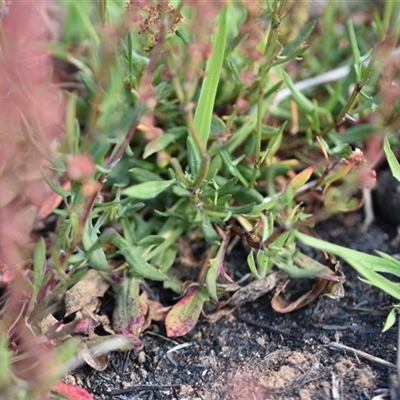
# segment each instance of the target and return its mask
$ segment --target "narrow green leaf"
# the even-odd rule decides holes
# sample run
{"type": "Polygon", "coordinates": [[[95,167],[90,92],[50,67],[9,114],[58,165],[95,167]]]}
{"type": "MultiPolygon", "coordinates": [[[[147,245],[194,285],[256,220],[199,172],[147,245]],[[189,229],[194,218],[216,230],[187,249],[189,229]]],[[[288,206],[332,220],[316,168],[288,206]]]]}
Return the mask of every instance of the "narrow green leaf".
{"type": "Polygon", "coordinates": [[[286,85],[290,91],[294,99],[298,105],[302,110],[303,111],[307,113],[311,113],[315,112],[315,107],[313,103],[306,97],[305,97],[303,93],[296,88],[288,74],[281,68],[283,67],[277,67],[280,72],[282,77],[285,82],[286,85]]]}
{"type": "Polygon", "coordinates": [[[221,73],[226,44],[227,28],[227,6],[225,6],[221,12],[218,24],[218,30],[214,39],[212,53],[207,62],[206,73],[201,90],[199,98],[198,106],[195,113],[194,122],[196,128],[205,147],[206,147],[210,133],[211,122],[217,89],[221,73]]]}
{"type": "Polygon", "coordinates": [[[340,257],[349,264],[372,285],[377,287],[399,300],[400,300],[400,285],[375,272],[373,268],[375,263],[381,261],[380,257],[368,255],[358,251],[346,248],[308,236],[299,232],[295,232],[296,238],[305,244],[336,255],[340,257]]]}
{"type": "Polygon", "coordinates": [[[263,278],[269,273],[273,265],[273,257],[272,257],[265,251],[258,251],[257,256],[256,258],[260,277],[263,278]]]}
{"type": "Polygon", "coordinates": [[[238,179],[239,178],[235,177],[226,182],[226,183],[217,190],[217,192],[219,196],[223,196],[227,194],[232,194],[231,192],[233,187],[237,185],[238,179]]]}
{"type": "Polygon", "coordinates": [[[268,146],[263,155],[262,160],[262,162],[265,158],[272,159],[278,151],[280,147],[283,137],[283,131],[287,124],[287,120],[282,125],[278,132],[269,140],[268,146]]]}
{"type": "Polygon", "coordinates": [[[206,286],[209,294],[212,301],[216,303],[218,302],[217,291],[217,282],[218,272],[220,260],[219,261],[217,256],[216,258],[210,260],[210,264],[209,264],[206,276],[206,286]]]}
{"type": "Polygon", "coordinates": [[[291,53],[286,57],[279,57],[273,64],[273,66],[275,66],[283,64],[291,60],[299,58],[309,47],[310,46],[305,46],[301,48],[296,50],[292,53],[291,53]]]}
{"type": "Polygon", "coordinates": [[[151,246],[160,244],[164,242],[166,238],[160,235],[149,235],[138,242],[137,245],[142,247],[145,248],[151,246]]]}
{"type": "Polygon", "coordinates": [[[206,279],[205,281],[207,289],[211,299],[216,303],[218,302],[217,291],[217,281],[218,275],[222,273],[228,281],[232,281],[230,277],[227,274],[224,268],[224,262],[227,248],[229,241],[229,237],[221,232],[222,240],[215,258],[209,260],[209,263],[206,275],[206,279]]]}
{"type": "Polygon", "coordinates": [[[400,164],[396,157],[391,149],[389,141],[387,137],[386,137],[384,141],[384,145],[383,148],[388,162],[393,175],[399,182],[400,180],[400,164]]]}
{"type": "Polygon", "coordinates": [[[194,178],[198,173],[200,169],[201,159],[199,153],[196,149],[196,146],[191,136],[187,136],[187,156],[188,162],[190,169],[191,174],[192,174],[194,178]]]}
{"type": "Polygon", "coordinates": [[[248,265],[251,272],[257,279],[260,279],[261,277],[258,271],[255,262],[254,255],[254,251],[252,248],[248,255],[247,260],[248,265]]]}
{"type": "Polygon", "coordinates": [[[145,182],[154,181],[162,181],[162,178],[157,174],[146,169],[137,167],[129,169],[129,173],[132,175],[135,180],[141,183],[145,182]]]}
{"type": "Polygon", "coordinates": [[[144,200],[147,199],[151,199],[157,196],[163,191],[171,186],[175,183],[175,180],[170,180],[168,181],[152,181],[131,186],[123,190],[122,189],[122,194],[138,199],[144,200]]]}
{"type": "Polygon", "coordinates": [[[383,329],[382,332],[386,332],[388,330],[395,324],[397,316],[398,313],[397,308],[393,308],[388,315],[383,329]]]}
{"type": "Polygon", "coordinates": [[[295,39],[285,46],[281,53],[281,56],[286,56],[290,57],[290,54],[292,54],[309,36],[312,32],[315,26],[317,20],[313,20],[307,23],[307,24],[295,38],[295,39]]]}
{"type": "Polygon", "coordinates": [[[145,146],[143,154],[143,159],[147,158],[151,155],[155,153],[165,149],[167,146],[175,141],[175,136],[172,134],[164,133],[156,139],[151,141],[145,146]]]}
{"type": "Polygon", "coordinates": [[[360,53],[358,47],[357,38],[355,33],[353,24],[351,19],[348,19],[347,24],[349,36],[349,39],[352,50],[353,56],[353,65],[356,75],[356,79],[358,82],[361,78],[361,68],[360,53]]]}
{"type": "Polygon", "coordinates": [[[253,202],[254,203],[247,204],[243,206],[236,206],[238,207],[232,206],[216,206],[211,209],[222,212],[227,211],[232,213],[232,215],[248,214],[252,212],[254,207],[257,204],[253,202]]]}
{"type": "Polygon", "coordinates": [[[29,308],[32,310],[35,304],[39,291],[43,285],[43,281],[45,273],[46,251],[46,245],[45,240],[42,236],[36,244],[34,249],[33,256],[33,292],[31,296],[31,299],[29,308]]]}
{"type": "Polygon", "coordinates": [[[220,239],[214,228],[212,226],[208,215],[204,212],[201,213],[202,221],[202,229],[204,236],[204,237],[208,244],[212,245],[214,244],[218,244],[220,243],[220,239]]]}
{"type": "MultiPolygon", "coordinates": [[[[89,218],[82,233],[82,242],[84,247],[87,252],[86,257],[87,255],[89,265],[94,269],[99,270],[111,270],[111,268],[107,261],[107,259],[103,250],[100,243],[98,243],[98,236],[95,228],[93,228],[92,222],[89,218]]],[[[103,239],[109,234],[113,230],[109,229],[107,231],[107,235],[104,236],[103,239]]],[[[110,234],[109,238],[111,238],[110,234]]]]}
{"type": "Polygon", "coordinates": [[[45,181],[50,188],[64,199],[71,194],[67,191],[63,189],[61,185],[57,182],[54,182],[50,176],[49,177],[41,166],[41,173],[45,181]]]}
{"type": "Polygon", "coordinates": [[[135,246],[130,243],[117,233],[112,240],[114,245],[118,247],[119,252],[125,259],[129,266],[134,277],[141,278],[145,278],[153,280],[162,281],[168,278],[166,275],[158,270],[146,261],[142,256],[137,246],[135,246]]]}
{"type": "Polygon", "coordinates": [[[78,72],[78,73],[82,81],[90,96],[93,96],[97,88],[96,89],[96,84],[93,78],[85,73],[81,71],[78,72]]]}

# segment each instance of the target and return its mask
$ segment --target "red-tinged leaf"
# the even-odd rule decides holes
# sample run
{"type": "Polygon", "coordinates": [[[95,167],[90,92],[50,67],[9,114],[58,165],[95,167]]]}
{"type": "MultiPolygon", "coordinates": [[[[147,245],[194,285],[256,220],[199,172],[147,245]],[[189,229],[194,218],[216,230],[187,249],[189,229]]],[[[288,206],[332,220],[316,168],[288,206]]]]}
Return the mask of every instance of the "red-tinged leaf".
{"type": "Polygon", "coordinates": [[[76,386],[69,385],[65,383],[60,381],[55,387],[53,387],[52,391],[58,393],[62,395],[68,400],[94,400],[94,397],[90,394],[84,389],[76,386]]]}
{"type": "Polygon", "coordinates": [[[209,300],[209,296],[206,290],[198,288],[190,288],[187,294],[176,304],[173,307],[169,312],[166,318],[165,324],[168,338],[169,337],[183,336],[192,330],[197,323],[205,301],[209,300]]]}
{"type": "Polygon", "coordinates": [[[310,178],[315,168],[314,166],[310,166],[299,173],[293,178],[289,184],[289,186],[294,190],[292,191],[297,192],[310,178]]]}
{"type": "Polygon", "coordinates": [[[140,289],[140,284],[138,280],[125,274],[123,279],[116,291],[116,304],[113,315],[113,328],[116,333],[135,337],[139,337],[145,323],[145,319],[148,309],[146,302],[141,301],[139,293],[140,289]]]}

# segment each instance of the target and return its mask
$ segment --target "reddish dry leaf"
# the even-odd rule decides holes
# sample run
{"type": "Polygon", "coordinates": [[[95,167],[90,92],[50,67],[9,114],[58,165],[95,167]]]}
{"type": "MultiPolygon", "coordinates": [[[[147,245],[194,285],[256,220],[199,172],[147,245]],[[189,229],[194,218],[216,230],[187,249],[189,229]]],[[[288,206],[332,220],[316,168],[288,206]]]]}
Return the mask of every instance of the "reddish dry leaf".
{"type": "Polygon", "coordinates": [[[288,313],[294,311],[303,307],[309,304],[315,300],[318,296],[322,294],[324,290],[328,283],[328,281],[323,279],[316,279],[314,285],[310,291],[301,296],[297,299],[293,301],[288,300],[281,294],[290,281],[288,280],[279,286],[271,302],[271,306],[276,312],[283,313],[288,313]]]}
{"type": "Polygon", "coordinates": [[[69,385],[61,381],[54,387],[53,387],[52,391],[58,393],[62,395],[68,400],[94,400],[93,396],[86,391],[85,389],[75,386],[69,385]]]}

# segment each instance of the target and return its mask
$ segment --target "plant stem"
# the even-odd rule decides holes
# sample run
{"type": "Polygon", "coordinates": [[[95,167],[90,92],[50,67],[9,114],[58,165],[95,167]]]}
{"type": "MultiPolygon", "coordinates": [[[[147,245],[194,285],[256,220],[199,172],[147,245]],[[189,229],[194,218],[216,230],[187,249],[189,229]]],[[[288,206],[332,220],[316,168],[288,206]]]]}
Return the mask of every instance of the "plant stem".
{"type": "Polygon", "coordinates": [[[280,50],[278,44],[278,31],[281,21],[285,16],[287,12],[288,0],[283,0],[278,6],[278,1],[275,0],[274,7],[271,18],[272,18],[267,41],[264,52],[266,59],[266,61],[262,63],[260,70],[260,78],[258,87],[259,92],[257,102],[256,140],[255,159],[253,172],[250,181],[250,187],[253,188],[256,180],[262,159],[261,147],[262,135],[262,125],[264,112],[263,108],[264,93],[266,85],[266,81],[267,75],[271,68],[274,61],[280,50]]]}
{"type": "Polygon", "coordinates": [[[377,49],[375,49],[369,62],[364,77],[361,81],[357,82],[350,96],[345,105],[337,117],[322,131],[321,136],[325,136],[328,133],[333,129],[339,127],[345,120],[346,114],[350,112],[353,107],[356,100],[359,94],[364,86],[368,81],[372,73],[372,71],[376,61],[377,49]]]}

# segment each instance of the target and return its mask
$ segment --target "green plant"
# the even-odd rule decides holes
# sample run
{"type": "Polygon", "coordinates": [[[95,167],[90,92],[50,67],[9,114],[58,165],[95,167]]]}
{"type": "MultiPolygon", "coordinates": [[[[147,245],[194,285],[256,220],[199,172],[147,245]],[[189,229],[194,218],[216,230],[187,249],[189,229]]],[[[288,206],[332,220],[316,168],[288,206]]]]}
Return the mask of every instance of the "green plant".
{"type": "MultiPolygon", "coordinates": [[[[56,227],[44,241],[37,236],[33,259],[14,282],[29,288],[23,315],[31,321],[36,336],[56,345],[64,335],[84,334],[86,347],[100,339],[95,330],[100,324],[110,332],[130,338],[115,345],[122,347],[141,347],[140,334],[152,321],[164,321],[169,337],[187,334],[195,325],[206,302],[218,302],[226,288],[221,279],[233,282],[223,265],[234,237],[241,238],[248,253],[248,265],[253,278],[262,279],[270,273],[274,265],[294,277],[313,278],[340,283],[340,276],[323,264],[311,260],[296,247],[299,240],[321,249],[326,247],[352,264],[355,254],[298,233],[328,217],[360,206],[359,188],[373,185],[375,177],[361,151],[354,149],[381,126],[390,132],[397,126],[396,109],[385,108],[379,93],[379,51],[391,52],[398,36],[392,19],[394,3],[387,3],[382,14],[376,11],[369,32],[349,20],[346,33],[336,33],[331,29],[340,8],[330,1],[323,16],[325,23],[310,21],[306,6],[286,0],[235,3],[203,2],[155,3],[129,2],[128,7],[118,2],[63,2],[65,17],[61,39],[47,44],[54,58],[65,64],[58,77],[59,108],[63,110],[65,134],[57,138],[58,146],[49,146],[37,156],[36,166],[46,157],[41,169],[43,179],[54,192],[48,202],[40,203],[39,220],[53,213],[58,216],[56,227]],[[86,313],[87,304],[74,304],[74,291],[82,281],[95,287],[88,304],[109,290],[116,300],[111,325],[95,308],[86,313]],[[180,274],[179,257],[189,253],[188,248],[193,241],[205,241],[206,250],[196,274],[180,274]],[[180,296],[180,301],[167,307],[149,298],[143,280],[157,281],[180,296]],[[343,80],[327,79],[324,71],[338,68],[345,62],[343,80]],[[49,331],[41,327],[42,321],[55,311],[66,314],[51,322],[49,331]],[[317,23],[322,34],[312,34],[317,23]],[[303,80],[310,72],[315,80],[303,80]],[[324,87],[316,83],[321,76],[324,87]]],[[[27,142],[39,150],[43,145],[36,132],[46,132],[22,106],[14,119],[27,142]]],[[[77,342],[70,338],[60,350],[59,366],[53,378],[36,384],[44,394],[76,359],[77,342]]],[[[0,339],[1,366],[12,363],[10,320],[0,339]]],[[[34,392],[15,384],[22,377],[9,375],[2,382],[8,394],[25,393],[26,399],[34,392]]],[[[392,282],[382,277],[378,285],[393,295],[392,282]]],[[[30,249],[27,245],[20,259],[29,260],[30,249]]],[[[359,272],[371,281],[367,264],[359,272]]],[[[0,29],[1,43],[9,40],[0,29]]],[[[10,284],[6,296],[15,296],[10,284]]],[[[16,265],[11,257],[6,264],[16,265]]],[[[12,171],[12,162],[4,171],[12,171]]],[[[365,264],[372,260],[365,254],[365,264]]],[[[385,255],[385,262],[395,263],[385,255]]]]}

